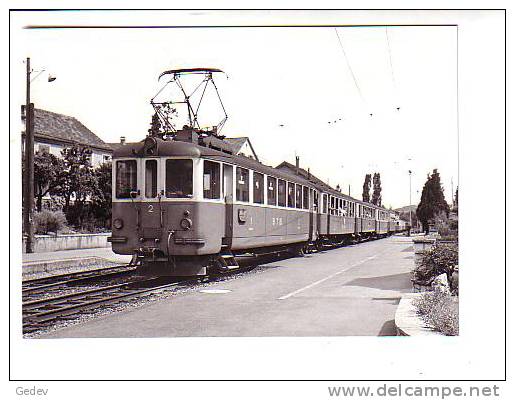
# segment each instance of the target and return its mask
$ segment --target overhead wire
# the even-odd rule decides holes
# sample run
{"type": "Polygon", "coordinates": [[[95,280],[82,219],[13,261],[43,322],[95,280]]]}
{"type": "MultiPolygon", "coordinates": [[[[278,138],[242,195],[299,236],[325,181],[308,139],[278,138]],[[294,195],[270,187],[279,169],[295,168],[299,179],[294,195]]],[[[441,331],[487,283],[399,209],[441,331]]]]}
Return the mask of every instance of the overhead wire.
{"type": "MultiPolygon", "coordinates": [[[[397,85],[396,83],[394,71],[392,59],[391,49],[388,32],[388,26],[385,26],[385,31],[387,46],[388,51],[390,68],[391,72],[393,86],[394,90],[394,95],[397,102],[397,85]]],[[[400,111],[400,108],[397,104],[396,109],[400,111]]]]}
{"type": "MultiPolygon", "coordinates": [[[[340,47],[342,51],[347,64],[349,70],[353,79],[354,83],[359,94],[361,99],[367,108],[368,108],[367,102],[366,102],[353,70],[346,52],[342,41],[339,33],[338,32],[337,28],[334,28],[340,47]]],[[[372,114],[369,115],[372,116],[372,114]]]]}

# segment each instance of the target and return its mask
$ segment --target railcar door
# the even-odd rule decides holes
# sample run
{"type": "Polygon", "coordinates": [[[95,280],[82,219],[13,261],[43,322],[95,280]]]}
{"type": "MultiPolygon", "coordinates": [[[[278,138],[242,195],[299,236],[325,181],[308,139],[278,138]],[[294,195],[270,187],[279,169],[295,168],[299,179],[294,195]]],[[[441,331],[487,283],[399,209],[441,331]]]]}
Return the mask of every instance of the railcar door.
{"type": "Polygon", "coordinates": [[[233,207],[234,195],[233,193],[234,169],[233,165],[223,164],[223,182],[222,187],[225,204],[225,233],[224,244],[229,246],[229,249],[232,245],[233,229],[233,207]]]}
{"type": "Polygon", "coordinates": [[[161,240],[163,224],[163,211],[160,199],[161,194],[158,191],[159,174],[158,161],[157,159],[144,159],[144,189],[143,193],[144,201],[141,202],[141,220],[142,236],[145,241],[152,241],[161,240]]]}

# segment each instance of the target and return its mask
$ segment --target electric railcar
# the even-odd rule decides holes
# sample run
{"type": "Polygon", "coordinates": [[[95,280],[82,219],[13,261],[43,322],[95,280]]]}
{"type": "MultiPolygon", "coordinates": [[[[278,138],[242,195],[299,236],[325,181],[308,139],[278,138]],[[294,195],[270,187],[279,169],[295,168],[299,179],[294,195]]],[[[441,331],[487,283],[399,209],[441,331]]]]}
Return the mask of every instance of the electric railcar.
{"type": "Polygon", "coordinates": [[[113,152],[113,190],[112,235],[109,240],[115,253],[133,255],[143,269],[150,269],[165,275],[183,276],[204,275],[211,271],[222,272],[238,267],[233,256],[245,253],[259,254],[285,251],[300,253],[309,246],[321,247],[405,231],[407,227],[394,213],[345,195],[307,174],[299,173],[299,168],[273,168],[246,157],[233,154],[222,147],[215,146],[218,139],[202,138],[202,132],[193,129],[185,129],[176,133],[174,140],[148,137],[142,142],[125,144],[113,152]]]}

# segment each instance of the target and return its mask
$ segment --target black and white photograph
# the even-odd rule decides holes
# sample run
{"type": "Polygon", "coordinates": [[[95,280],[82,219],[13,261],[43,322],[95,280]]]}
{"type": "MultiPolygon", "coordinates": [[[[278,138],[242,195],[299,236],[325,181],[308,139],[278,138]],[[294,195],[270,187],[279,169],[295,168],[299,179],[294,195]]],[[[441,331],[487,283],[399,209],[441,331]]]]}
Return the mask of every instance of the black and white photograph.
{"type": "MultiPolygon", "coordinates": [[[[506,380],[506,309],[505,10],[19,10],[9,10],[10,233],[9,240],[10,380],[38,380],[309,381],[506,380]]],[[[440,398],[501,396],[493,381],[434,391],[398,386],[351,386],[341,382],[304,392],[297,386],[294,398],[366,397],[375,396],[440,398]]],[[[226,396],[203,387],[195,394],[183,387],[181,398],[258,398],[274,396],[262,386],[254,394],[233,390],[226,396]]],[[[26,384],[9,396],[46,396],[45,385],[26,384]]],[[[153,398],[163,394],[155,386],[149,393],[140,386],[125,398],[153,398]]],[[[91,398],[87,390],[76,398],[91,398]]]]}

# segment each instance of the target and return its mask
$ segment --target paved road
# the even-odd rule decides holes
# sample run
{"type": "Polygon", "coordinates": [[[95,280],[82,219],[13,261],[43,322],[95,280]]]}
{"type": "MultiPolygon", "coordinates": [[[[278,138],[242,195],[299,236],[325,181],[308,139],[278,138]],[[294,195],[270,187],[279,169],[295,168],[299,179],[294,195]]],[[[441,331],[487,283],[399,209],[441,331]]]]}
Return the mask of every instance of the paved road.
{"type": "Polygon", "coordinates": [[[202,292],[201,288],[137,308],[94,320],[53,332],[42,337],[54,338],[75,337],[163,337],[186,336],[296,336],[395,335],[394,314],[401,294],[411,290],[410,273],[413,263],[413,254],[410,237],[392,237],[310,255],[303,258],[291,258],[264,265],[255,273],[250,273],[237,279],[215,283],[208,289],[225,289],[229,292],[216,294],[202,292]]]}

